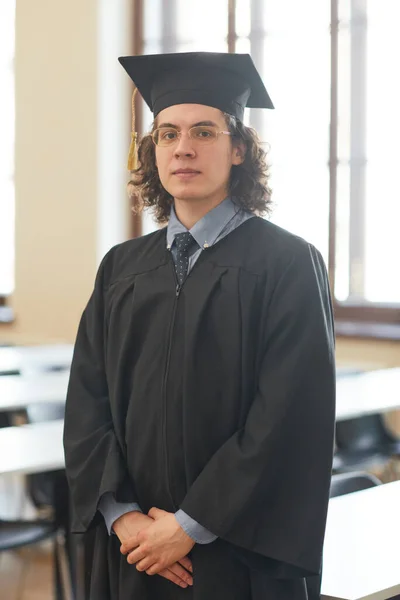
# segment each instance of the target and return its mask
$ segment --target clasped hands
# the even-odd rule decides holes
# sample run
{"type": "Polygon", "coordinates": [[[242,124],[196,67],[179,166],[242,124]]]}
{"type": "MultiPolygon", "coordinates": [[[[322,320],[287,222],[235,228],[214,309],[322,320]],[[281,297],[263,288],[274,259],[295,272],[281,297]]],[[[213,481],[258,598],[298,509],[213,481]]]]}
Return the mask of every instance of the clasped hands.
{"type": "Polygon", "coordinates": [[[180,526],[173,514],[157,508],[153,507],[146,516],[139,512],[125,514],[115,522],[113,527],[121,542],[121,553],[127,556],[128,563],[135,564],[138,571],[144,571],[149,575],[158,574],[183,587],[193,584],[192,574],[193,570],[188,554],[195,544],[180,526]],[[130,519],[128,523],[126,517],[130,519]]]}

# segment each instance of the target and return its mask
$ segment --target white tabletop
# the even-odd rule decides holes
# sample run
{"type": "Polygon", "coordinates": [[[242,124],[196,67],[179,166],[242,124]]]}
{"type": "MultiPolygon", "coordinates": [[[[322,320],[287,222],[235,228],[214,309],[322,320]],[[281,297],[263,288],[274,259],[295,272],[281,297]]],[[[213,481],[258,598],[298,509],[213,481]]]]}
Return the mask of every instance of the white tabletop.
{"type": "Polygon", "coordinates": [[[73,349],[73,344],[57,344],[55,345],[17,346],[0,348],[0,373],[3,371],[19,371],[23,374],[30,374],[36,372],[42,372],[52,368],[69,370],[72,361],[73,349]]]}
{"type": "Polygon", "coordinates": [[[63,432],[63,420],[12,427],[0,428],[0,475],[15,473],[22,473],[27,474],[65,468],[62,436],[63,432]]]}
{"type": "Polygon", "coordinates": [[[338,378],[337,383],[336,406],[336,418],[338,421],[375,413],[382,413],[400,409],[400,368],[393,368],[366,372],[359,375],[338,378]]]}
{"type": "Polygon", "coordinates": [[[0,377],[0,411],[9,411],[22,409],[33,403],[53,402],[60,403],[65,402],[69,377],[69,372],[62,372],[60,373],[50,373],[42,375],[23,376],[17,375],[0,377]]]}
{"type": "MultiPolygon", "coordinates": [[[[325,599],[348,600],[383,600],[400,593],[399,545],[400,541],[400,481],[332,499],[329,505],[324,551],[322,594],[325,599]]],[[[52,422],[0,429],[0,474],[23,473],[31,473],[64,468],[64,456],[62,439],[63,421],[52,422]]]]}
{"type": "Polygon", "coordinates": [[[347,600],[383,600],[400,594],[400,480],[330,500],[324,550],[322,593],[324,598],[347,600]]]}
{"type": "MultiPolygon", "coordinates": [[[[400,369],[396,368],[369,372],[359,375],[337,378],[336,417],[338,421],[375,413],[382,413],[394,410],[400,409],[400,369]]],[[[61,402],[65,401],[69,375],[69,370],[64,372],[42,374],[34,372],[26,376],[10,376],[0,377],[0,411],[15,410],[26,407],[31,403],[44,402],[61,402]]]]}

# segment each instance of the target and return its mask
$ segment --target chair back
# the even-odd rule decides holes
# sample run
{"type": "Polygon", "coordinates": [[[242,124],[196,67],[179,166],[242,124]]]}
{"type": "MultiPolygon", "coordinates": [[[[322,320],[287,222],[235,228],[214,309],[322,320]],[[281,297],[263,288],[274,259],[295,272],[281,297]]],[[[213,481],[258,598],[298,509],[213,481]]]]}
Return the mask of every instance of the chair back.
{"type": "Polygon", "coordinates": [[[337,449],[354,452],[359,452],[384,449],[394,441],[383,424],[382,419],[380,414],[373,414],[336,422],[336,434],[335,439],[337,449]]]}
{"type": "Polygon", "coordinates": [[[27,423],[36,423],[52,421],[62,419],[64,419],[65,407],[65,403],[44,403],[37,403],[29,405],[26,409],[27,423]]]}
{"type": "Polygon", "coordinates": [[[14,376],[18,376],[22,374],[21,373],[19,369],[4,369],[0,370],[0,377],[14,376]]]}
{"type": "Polygon", "coordinates": [[[370,488],[381,484],[381,481],[375,476],[366,472],[354,472],[352,473],[334,474],[331,479],[330,494],[330,498],[336,497],[370,488]]]}
{"type": "MultiPolygon", "coordinates": [[[[67,491],[66,477],[64,472],[56,471],[48,471],[50,472],[32,474],[27,476],[26,481],[28,493],[33,503],[36,508],[41,508],[46,506],[55,507],[56,503],[56,495],[60,486],[67,491]]],[[[46,402],[29,405],[26,410],[27,420],[28,423],[36,423],[56,420],[64,418],[65,407],[65,403],[47,403],[46,402]]]]}

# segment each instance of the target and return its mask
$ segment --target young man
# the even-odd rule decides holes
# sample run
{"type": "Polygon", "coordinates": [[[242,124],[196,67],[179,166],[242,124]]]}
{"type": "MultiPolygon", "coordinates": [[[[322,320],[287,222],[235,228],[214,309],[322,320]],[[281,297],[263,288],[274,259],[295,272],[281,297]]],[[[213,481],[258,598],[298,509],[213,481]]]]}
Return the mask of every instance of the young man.
{"type": "Polygon", "coordinates": [[[196,600],[278,600],[316,598],[328,501],[333,447],[335,383],[333,322],[328,281],[323,260],[315,247],[258,216],[268,212],[270,199],[264,153],[255,133],[242,124],[244,106],[274,108],[249,55],[193,53],[120,58],[156,118],[152,133],[142,139],[139,149],[139,166],[130,182],[145,206],[153,206],[158,221],[168,226],[142,238],[130,240],[111,249],[100,265],[92,295],[82,317],[77,336],[66,407],[65,434],[66,465],[75,513],[74,532],[96,531],[90,597],[94,600],[161,600],[189,598],[196,600]]]}

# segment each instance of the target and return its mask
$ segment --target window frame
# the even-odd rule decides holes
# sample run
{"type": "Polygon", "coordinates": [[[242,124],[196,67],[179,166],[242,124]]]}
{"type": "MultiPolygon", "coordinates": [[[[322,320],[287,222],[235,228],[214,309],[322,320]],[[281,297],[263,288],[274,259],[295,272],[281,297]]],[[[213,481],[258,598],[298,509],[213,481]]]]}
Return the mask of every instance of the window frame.
{"type": "MultiPolygon", "coordinates": [[[[339,302],[334,295],[335,284],[336,254],[336,231],[337,169],[339,163],[337,137],[338,127],[338,66],[340,21],[339,16],[339,0],[331,0],[331,101],[329,177],[330,181],[329,258],[328,268],[333,300],[336,326],[338,334],[342,336],[394,339],[400,339],[400,305],[387,303],[357,302],[339,302]]],[[[360,210],[364,211],[365,199],[358,194],[354,194],[354,189],[364,190],[364,186],[354,186],[350,198],[350,268],[349,277],[351,290],[352,270],[356,258],[365,257],[365,239],[362,231],[356,224],[363,220],[359,218],[360,210]]],[[[352,9],[357,16],[355,27],[361,27],[358,35],[360,43],[365,45],[365,27],[367,0],[348,0],[352,5],[352,9]]],[[[364,136],[358,137],[359,131],[352,129],[352,133],[356,138],[356,148],[359,158],[365,155],[364,146],[365,141],[364,136]]],[[[365,167],[365,159],[357,161],[358,172],[365,167]]],[[[352,85],[365,86],[365,81],[352,79],[352,85]]],[[[361,122],[365,114],[365,104],[359,112],[361,122]]],[[[360,121],[354,123],[352,118],[352,128],[360,129],[360,121]]],[[[357,54],[352,60],[360,60],[367,55],[357,54]]],[[[356,173],[355,183],[359,184],[360,173],[356,173]]],[[[357,96],[363,98],[365,94],[357,93],[357,96]]],[[[358,72],[364,72],[364,68],[360,68],[358,72]]],[[[359,52],[359,45],[355,51],[359,52]]],[[[354,158],[350,155],[350,161],[354,158]]]]}
{"type": "MultiPolygon", "coordinates": [[[[388,304],[341,302],[334,298],[335,280],[337,174],[339,161],[337,133],[338,129],[338,64],[339,42],[339,0],[331,0],[331,95],[330,118],[329,175],[329,251],[328,270],[331,287],[337,334],[337,336],[371,338],[400,339],[400,305],[388,304]]],[[[359,258],[364,256],[364,237],[353,215],[363,209],[362,185],[361,194],[354,194],[354,189],[360,189],[359,181],[366,164],[358,160],[356,172],[352,174],[354,178],[350,200],[350,265],[355,255],[359,258]]],[[[141,54],[144,46],[143,0],[133,0],[134,5],[133,16],[133,54],[141,54]]],[[[228,33],[227,38],[227,52],[234,53],[238,36],[236,30],[236,0],[227,0],[228,33]]],[[[363,136],[356,138],[362,129],[363,113],[358,105],[351,108],[354,114],[355,110],[361,116],[356,122],[352,122],[352,133],[355,137],[356,142],[354,146],[358,156],[363,156],[363,136]]],[[[352,9],[357,15],[356,27],[363,24],[363,14],[366,10],[367,0],[345,0],[352,3],[352,9]]],[[[133,237],[141,235],[142,228],[140,215],[133,215],[131,229],[133,237]]],[[[138,131],[141,132],[141,105],[140,98],[136,99],[136,118],[138,131]]],[[[352,80],[352,85],[362,86],[366,83],[362,79],[356,81],[352,80]]],[[[362,60],[366,56],[359,53],[351,60],[362,60]]],[[[251,0],[253,11],[258,3],[266,0],[251,0]]],[[[162,7],[165,11],[168,0],[162,0],[162,7]]],[[[352,274],[350,266],[349,281],[352,274]]]]}

